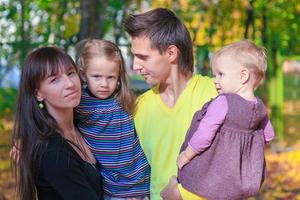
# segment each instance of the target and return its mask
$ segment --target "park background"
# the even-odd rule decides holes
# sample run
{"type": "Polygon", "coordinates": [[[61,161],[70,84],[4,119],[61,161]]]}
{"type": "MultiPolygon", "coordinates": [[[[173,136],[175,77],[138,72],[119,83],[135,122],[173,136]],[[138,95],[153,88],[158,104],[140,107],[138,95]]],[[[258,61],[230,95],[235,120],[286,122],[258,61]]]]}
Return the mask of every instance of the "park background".
{"type": "Polygon", "coordinates": [[[10,137],[13,125],[15,102],[18,91],[18,81],[22,64],[28,52],[38,47],[48,45],[55,45],[63,48],[74,57],[74,45],[82,39],[90,37],[110,40],[116,43],[121,49],[125,57],[133,88],[139,94],[148,88],[139,76],[131,71],[132,58],[130,54],[130,40],[122,28],[122,22],[128,14],[143,12],[156,7],[165,7],[174,11],[184,22],[190,31],[194,46],[195,60],[195,72],[211,76],[209,65],[209,60],[213,52],[227,44],[246,38],[267,49],[268,57],[268,70],[263,86],[257,91],[257,95],[261,97],[269,108],[269,113],[276,132],[276,140],[269,145],[266,150],[266,158],[268,170],[268,175],[261,192],[255,199],[300,199],[300,66],[300,0],[158,0],[154,1],[146,0],[0,0],[0,200],[9,199],[14,199],[14,183],[11,172],[9,156],[10,144],[10,137]]]}

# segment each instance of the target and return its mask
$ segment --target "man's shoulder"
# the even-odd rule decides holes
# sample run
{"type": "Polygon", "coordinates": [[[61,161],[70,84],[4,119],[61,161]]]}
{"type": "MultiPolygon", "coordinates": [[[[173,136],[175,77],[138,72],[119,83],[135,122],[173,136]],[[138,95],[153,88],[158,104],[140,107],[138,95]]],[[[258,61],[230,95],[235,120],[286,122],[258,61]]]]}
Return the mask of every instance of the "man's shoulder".
{"type": "Polygon", "coordinates": [[[195,74],[197,75],[193,75],[191,87],[193,88],[193,93],[195,93],[200,95],[203,97],[210,97],[208,98],[214,97],[218,94],[217,93],[214,82],[214,79],[210,77],[201,75],[199,74],[195,74]]]}
{"type": "Polygon", "coordinates": [[[192,79],[197,81],[197,83],[201,83],[202,84],[206,83],[210,84],[214,84],[214,79],[212,77],[206,76],[199,74],[194,74],[192,78],[192,79]]]}
{"type": "Polygon", "coordinates": [[[157,90],[157,86],[154,86],[154,87],[150,89],[138,96],[137,101],[137,105],[140,105],[145,103],[150,102],[152,101],[156,94],[155,94],[156,92],[155,91],[157,90]]]}

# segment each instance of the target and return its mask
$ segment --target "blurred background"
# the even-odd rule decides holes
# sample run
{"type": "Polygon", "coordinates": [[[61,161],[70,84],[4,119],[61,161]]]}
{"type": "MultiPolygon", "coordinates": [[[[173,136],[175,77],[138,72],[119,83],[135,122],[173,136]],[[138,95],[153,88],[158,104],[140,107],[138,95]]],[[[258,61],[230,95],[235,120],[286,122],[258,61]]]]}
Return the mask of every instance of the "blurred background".
{"type": "Polygon", "coordinates": [[[184,22],[190,31],[194,46],[195,60],[195,72],[210,76],[209,60],[213,52],[225,45],[241,39],[246,38],[267,49],[268,55],[268,70],[265,82],[256,93],[261,97],[269,108],[269,113],[276,131],[276,140],[269,145],[266,150],[266,158],[268,170],[267,177],[261,192],[255,199],[296,199],[300,200],[300,58],[300,0],[15,0],[0,0],[0,200],[9,199],[14,199],[14,182],[11,172],[9,156],[11,131],[13,126],[15,102],[18,91],[18,87],[20,72],[24,59],[29,52],[40,46],[53,45],[62,47],[74,58],[74,45],[79,41],[88,37],[105,39],[115,42],[121,49],[125,58],[133,89],[139,94],[149,88],[138,75],[131,70],[132,58],[130,54],[130,40],[122,28],[122,22],[127,15],[139,13],[158,7],[165,7],[174,11],[184,22]]]}

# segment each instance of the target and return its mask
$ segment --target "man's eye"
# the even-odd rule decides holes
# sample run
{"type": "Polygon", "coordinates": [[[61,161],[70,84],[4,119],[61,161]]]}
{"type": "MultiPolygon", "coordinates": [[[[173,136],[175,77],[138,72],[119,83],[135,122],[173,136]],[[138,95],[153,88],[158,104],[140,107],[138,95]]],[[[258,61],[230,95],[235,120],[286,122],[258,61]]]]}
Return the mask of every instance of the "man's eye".
{"type": "Polygon", "coordinates": [[[148,58],[148,56],[140,55],[135,56],[139,59],[146,61],[148,58]]]}

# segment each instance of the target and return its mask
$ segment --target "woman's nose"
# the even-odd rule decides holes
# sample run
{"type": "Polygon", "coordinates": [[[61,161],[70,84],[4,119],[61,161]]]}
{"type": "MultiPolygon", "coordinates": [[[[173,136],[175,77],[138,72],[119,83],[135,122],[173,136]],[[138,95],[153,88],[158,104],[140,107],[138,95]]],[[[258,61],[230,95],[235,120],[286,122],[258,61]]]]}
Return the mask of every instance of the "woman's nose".
{"type": "Polygon", "coordinates": [[[65,86],[66,88],[71,87],[75,84],[74,83],[68,76],[65,76],[64,81],[65,79],[65,86]]]}

